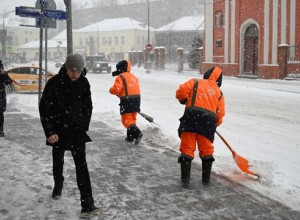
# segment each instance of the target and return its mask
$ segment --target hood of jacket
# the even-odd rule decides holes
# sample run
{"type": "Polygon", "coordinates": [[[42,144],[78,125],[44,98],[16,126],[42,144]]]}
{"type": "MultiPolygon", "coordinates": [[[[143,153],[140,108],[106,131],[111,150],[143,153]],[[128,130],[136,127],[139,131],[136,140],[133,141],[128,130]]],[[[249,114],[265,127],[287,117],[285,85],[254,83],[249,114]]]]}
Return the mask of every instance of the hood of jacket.
{"type": "Polygon", "coordinates": [[[221,87],[222,83],[222,69],[218,67],[214,67],[208,70],[204,73],[203,79],[208,79],[213,81],[216,82],[219,87],[221,87]]]}

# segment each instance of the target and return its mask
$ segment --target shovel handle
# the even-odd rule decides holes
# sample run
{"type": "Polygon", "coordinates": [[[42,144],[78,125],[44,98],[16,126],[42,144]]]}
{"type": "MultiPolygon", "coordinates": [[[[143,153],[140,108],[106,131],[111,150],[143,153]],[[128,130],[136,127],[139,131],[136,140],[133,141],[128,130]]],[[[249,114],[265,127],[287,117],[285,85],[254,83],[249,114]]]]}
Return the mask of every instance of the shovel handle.
{"type": "Polygon", "coordinates": [[[232,153],[233,154],[235,154],[235,152],[231,147],[229,144],[217,130],[216,132],[217,134],[229,149],[232,153]]]}

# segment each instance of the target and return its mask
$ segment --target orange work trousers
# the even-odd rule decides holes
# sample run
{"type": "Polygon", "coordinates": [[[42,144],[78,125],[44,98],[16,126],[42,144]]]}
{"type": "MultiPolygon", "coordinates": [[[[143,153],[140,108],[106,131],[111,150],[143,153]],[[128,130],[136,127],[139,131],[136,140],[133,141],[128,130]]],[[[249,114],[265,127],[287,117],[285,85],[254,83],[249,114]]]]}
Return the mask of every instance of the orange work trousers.
{"type": "Polygon", "coordinates": [[[121,119],[122,123],[123,124],[125,128],[127,128],[132,124],[136,124],[137,112],[133,112],[135,113],[128,113],[121,115],[121,119]]]}
{"type": "Polygon", "coordinates": [[[194,158],[194,153],[196,149],[196,143],[198,146],[199,156],[201,157],[213,155],[214,151],[214,147],[211,141],[207,138],[201,135],[195,133],[187,132],[182,132],[180,136],[181,139],[180,150],[182,154],[189,156],[192,158],[194,158]]]}

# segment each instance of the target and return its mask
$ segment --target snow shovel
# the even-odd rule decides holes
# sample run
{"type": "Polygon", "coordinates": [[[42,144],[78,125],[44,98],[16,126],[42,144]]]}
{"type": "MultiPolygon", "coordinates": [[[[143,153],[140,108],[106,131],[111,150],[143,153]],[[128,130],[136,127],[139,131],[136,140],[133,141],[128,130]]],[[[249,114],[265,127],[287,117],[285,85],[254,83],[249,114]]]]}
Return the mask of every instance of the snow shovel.
{"type": "Polygon", "coordinates": [[[148,121],[155,124],[155,125],[160,126],[154,122],[154,118],[145,114],[141,112],[138,113],[148,121]]]}
{"type": "Polygon", "coordinates": [[[249,169],[250,166],[248,160],[247,160],[241,156],[236,153],[227,142],[217,130],[216,132],[217,134],[229,149],[232,153],[233,158],[238,167],[244,172],[255,176],[258,177],[260,176],[249,169]]]}

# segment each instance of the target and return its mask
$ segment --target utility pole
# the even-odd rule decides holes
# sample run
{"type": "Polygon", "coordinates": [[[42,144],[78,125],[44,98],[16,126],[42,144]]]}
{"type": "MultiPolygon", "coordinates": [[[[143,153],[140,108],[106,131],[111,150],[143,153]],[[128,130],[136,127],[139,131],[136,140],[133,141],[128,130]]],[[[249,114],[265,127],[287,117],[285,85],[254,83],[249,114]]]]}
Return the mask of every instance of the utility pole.
{"type": "Polygon", "coordinates": [[[67,53],[68,55],[73,53],[73,46],[72,29],[72,13],[71,0],[64,0],[65,6],[66,6],[66,10],[68,15],[67,22],[67,53]]]}
{"type": "Polygon", "coordinates": [[[41,96],[42,90],[42,69],[43,51],[43,28],[45,25],[45,14],[44,16],[45,10],[45,0],[40,0],[41,11],[40,22],[40,40],[39,57],[39,79],[38,96],[38,103],[40,103],[41,96]]]}

